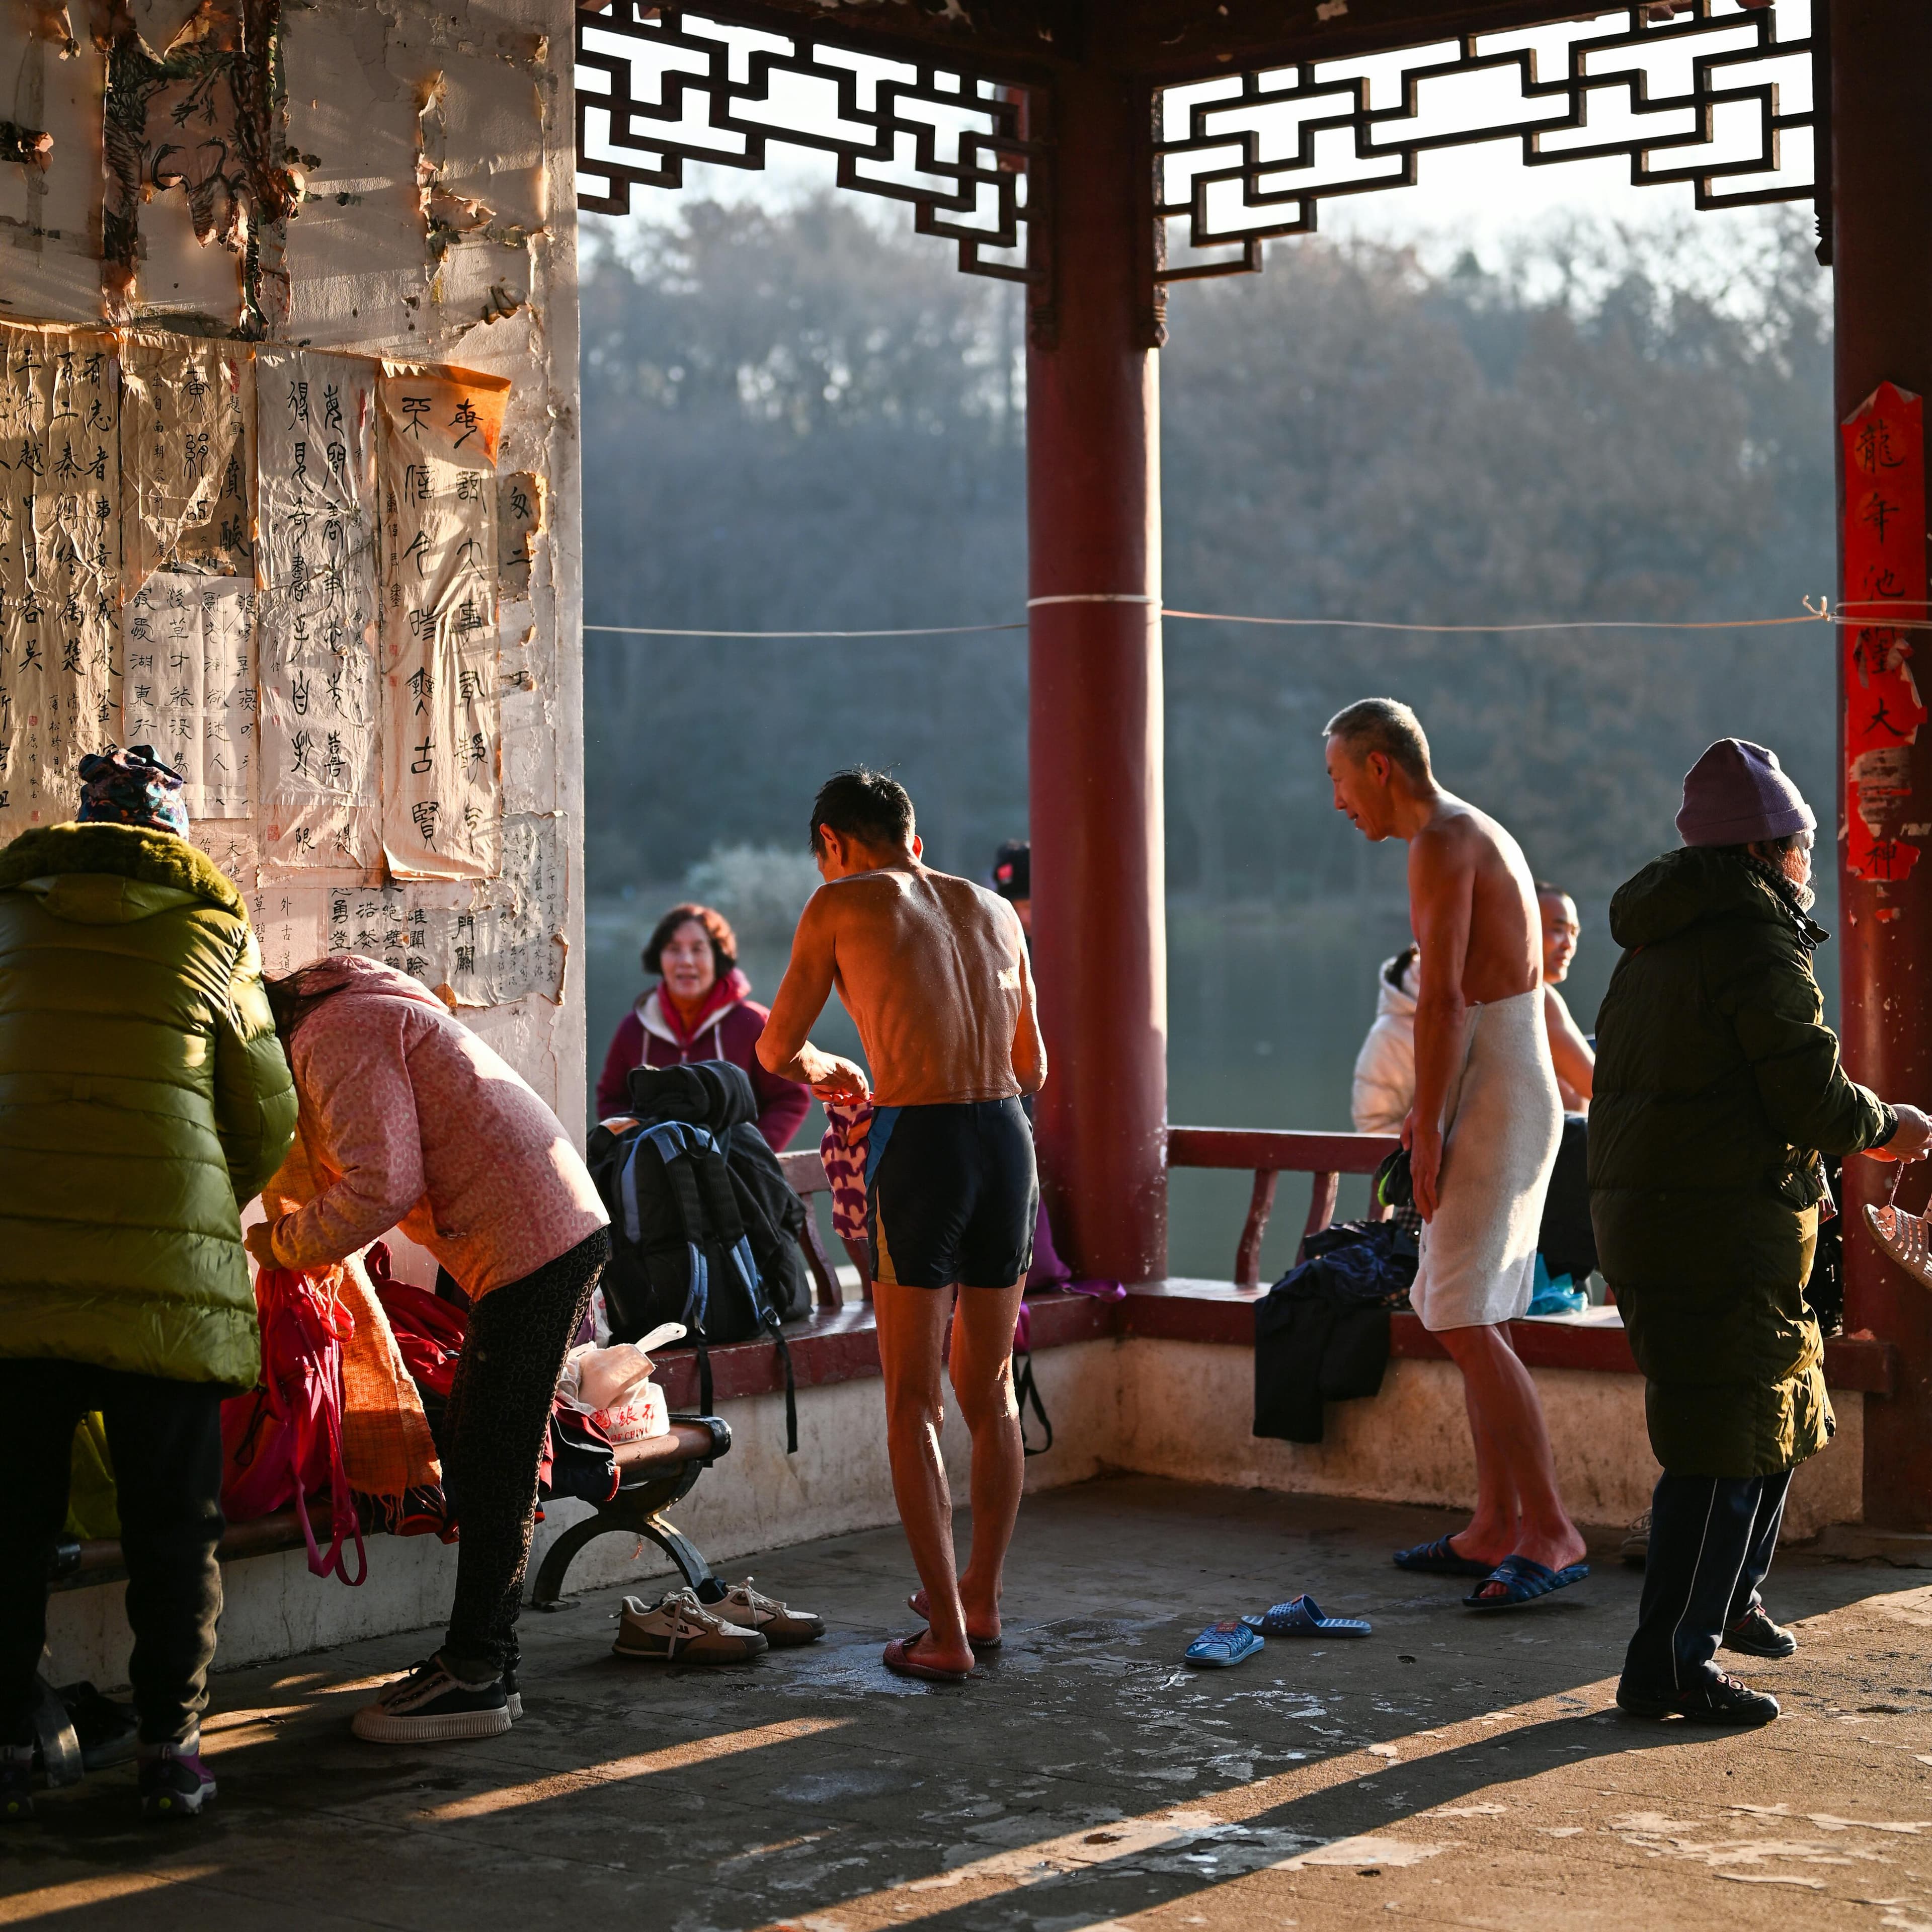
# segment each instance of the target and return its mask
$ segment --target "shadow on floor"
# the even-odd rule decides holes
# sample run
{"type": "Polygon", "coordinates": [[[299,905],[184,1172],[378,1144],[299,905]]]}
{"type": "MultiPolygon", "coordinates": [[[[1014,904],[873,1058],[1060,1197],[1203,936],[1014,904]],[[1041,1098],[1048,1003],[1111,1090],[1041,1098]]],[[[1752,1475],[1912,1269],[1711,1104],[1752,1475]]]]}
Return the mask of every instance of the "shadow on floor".
{"type": "Polygon", "coordinates": [[[1899,1928],[1932,1923],[1931,1701],[1923,1660],[1932,1597],[1908,1572],[1786,1558],[1767,1594],[1804,1642],[1799,1658],[1748,1673],[1786,1700],[1786,1719],[1748,1736],[1631,1723],[1609,1706],[1642,1580],[1601,1549],[1588,1583],[1517,1616],[1474,1616],[1460,1607],[1463,1584],[1395,1571],[1388,1552],[1454,1525],[1437,1513],[1118,1478],[1029,1499],[1010,1570],[1006,1647],[965,1688],[914,1686],[884,1672],[878,1655],[912,1579],[896,1530],[780,1550],[751,1565],[761,1587],[825,1614],[827,1640],[738,1669],[638,1666],[608,1656],[620,1593],[588,1594],[567,1614],[525,1620],[526,1718],[504,1738],[440,1749],[370,1748],[348,1736],[347,1714],[434,1636],[388,1638],[219,1677],[206,1741],[224,1796],[202,1826],[154,1832],[135,1822],[129,1774],[112,1774],[43,1802],[41,1819],[0,1841],[0,1924],[85,1911],[89,1932],[166,1927],[528,1927],[570,1918],[693,1932],[782,1925],[842,1932],[914,1924],[931,1930],[1348,1923],[1362,1916],[1626,1925],[1638,1909],[1661,1922],[1772,1923],[1805,1891],[1807,1913],[1899,1928]],[[1180,1654],[1204,1622],[1304,1591],[1376,1626],[1369,1641],[1281,1640],[1232,1672],[1190,1672],[1180,1654]]]}

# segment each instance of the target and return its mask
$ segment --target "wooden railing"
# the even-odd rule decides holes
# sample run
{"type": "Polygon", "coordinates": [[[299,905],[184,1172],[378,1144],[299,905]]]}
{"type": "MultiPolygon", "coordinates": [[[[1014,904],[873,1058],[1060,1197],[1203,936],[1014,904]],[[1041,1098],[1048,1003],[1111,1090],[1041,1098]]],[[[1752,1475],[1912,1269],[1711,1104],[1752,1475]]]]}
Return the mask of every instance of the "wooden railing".
{"type": "MultiPolygon", "coordinates": [[[[1253,1173],[1253,1192],[1236,1255],[1233,1280],[1240,1286],[1258,1286],[1260,1250],[1273,1210],[1279,1176],[1283,1172],[1311,1173],[1315,1180],[1304,1238],[1330,1225],[1335,1210],[1341,1174],[1372,1174],[1400,1143],[1394,1136],[1174,1126],[1167,1131],[1169,1167],[1248,1170],[1253,1173]]],[[[779,1163],[791,1186],[807,1200],[808,1220],[802,1244],[820,1308],[838,1308],[843,1300],[834,1268],[820,1233],[810,1197],[830,1190],[819,1154],[808,1150],[780,1154],[779,1163]]],[[[847,1242],[846,1255],[860,1272],[862,1300],[872,1298],[865,1244],[847,1242]]]]}
{"type": "Polygon", "coordinates": [[[1253,1186],[1249,1210],[1237,1252],[1233,1280],[1240,1287],[1258,1286],[1260,1250],[1273,1210],[1279,1176],[1283,1171],[1312,1174],[1312,1198],[1302,1240],[1331,1223],[1342,1174],[1372,1174],[1400,1143],[1394,1136],[1173,1126],[1168,1131],[1168,1166],[1252,1171],[1253,1186]]]}

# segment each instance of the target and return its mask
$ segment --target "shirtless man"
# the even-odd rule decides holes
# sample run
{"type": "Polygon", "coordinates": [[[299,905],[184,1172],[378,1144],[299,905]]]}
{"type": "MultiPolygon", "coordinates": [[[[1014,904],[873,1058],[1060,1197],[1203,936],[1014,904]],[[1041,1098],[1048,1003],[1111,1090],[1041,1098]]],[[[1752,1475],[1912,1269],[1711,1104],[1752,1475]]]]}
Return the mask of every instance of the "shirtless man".
{"type": "Polygon", "coordinates": [[[1010,1351],[1034,1230],[1039,1196],[1032,1136],[1019,1100],[1043,1085],[1046,1068],[1024,934],[1012,908],[988,890],[923,866],[910,798],[896,781],[860,768],[828,779],[814,804],[811,839],[824,885],[806,905],[758,1052],[769,1071],[808,1084],[822,1100],[873,1100],[866,1157],[868,1234],[895,1496],[920,1578],[928,1629],[887,1646],[884,1662],[898,1673],[956,1682],[1000,1639],[1003,1565],[1021,1500],[1024,1463],[1010,1351]],[[972,1544],[965,1570],[956,1570],[951,1496],[941,1453],[942,1354],[951,1316],[950,1380],[971,1436],[972,1544]],[[856,1022],[872,1072],[813,1046],[806,1036],[835,987],[856,1022]]]}
{"type": "Polygon", "coordinates": [[[1402,1138],[1411,1151],[1415,1201],[1425,1224],[1412,1304],[1462,1370],[1479,1480],[1475,1516],[1465,1530],[1396,1556],[1402,1568],[1486,1579],[1466,1603],[1480,1610],[1510,1608],[1587,1576],[1584,1541],[1559,1499],[1546,1427],[1534,1382],[1510,1348],[1504,1323],[1526,1312],[1530,1297],[1538,1228],[1560,1133],[1561,1109],[1542,1006],[1541,939],[1533,880],[1518,845],[1502,826],[1436,784],[1420,723],[1405,704],[1375,698],[1347,706],[1325,727],[1325,759],[1336,806],[1373,842],[1395,836],[1407,842],[1412,923],[1421,954],[1415,1030],[1416,1094],[1402,1138]]]}
{"type": "Polygon", "coordinates": [[[1575,901],[1558,886],[1540,880],[1535,885],[1542,938],[1544,1001],[1546,1027],[1560,1095],[1567,1112],[1586,1112],[1594,1088],[1594,1054],[1587,1037],[1577,1026],[1558,986],[1568,977],[1580,935],[1580,922],[1575,901]]]}

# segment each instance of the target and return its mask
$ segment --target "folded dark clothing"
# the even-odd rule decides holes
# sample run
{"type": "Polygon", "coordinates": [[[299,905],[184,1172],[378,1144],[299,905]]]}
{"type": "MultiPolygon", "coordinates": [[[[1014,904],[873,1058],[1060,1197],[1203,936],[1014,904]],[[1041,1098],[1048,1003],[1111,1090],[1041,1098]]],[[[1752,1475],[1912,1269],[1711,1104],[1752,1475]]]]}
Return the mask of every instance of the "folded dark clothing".
{"type": "Polygon", "coordinates": [[[1322,1440],[1324,1403],[1378,1394],[1390,1352],[1390,1309],[1405,1305],[1417,1265],[1416,1244],[1406,1231],[1390,1222],[1343,1223],[1307,1238],[1307,1257],[1278,1281],[1256,1309],[1256,1389],[1254,1434],[1309,1444],[1322,1440]]]}
{"type": "Polygon", "coordinates": [[[1318,1260],[1324,1264],[1322,1280],[1330,1290],[1376,1306],[1404,1307],[1419,1264],[1419,1251],[1414,1233],[1394,1221],[1339,1222],[1307,1237],[1304,1245],[1307,1259],[1282,1277],[1278,1288],[1296,1281],[1304,1269],[1318,1260]]]}

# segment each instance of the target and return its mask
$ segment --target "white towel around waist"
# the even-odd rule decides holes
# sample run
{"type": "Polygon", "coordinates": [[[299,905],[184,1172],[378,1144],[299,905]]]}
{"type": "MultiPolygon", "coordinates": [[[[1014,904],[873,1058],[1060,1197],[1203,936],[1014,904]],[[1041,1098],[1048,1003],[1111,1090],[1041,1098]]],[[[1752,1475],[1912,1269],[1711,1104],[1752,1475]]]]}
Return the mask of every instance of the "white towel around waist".
{"type": "Polygon", "coordinates": [[[1420,1265],[1411,1296],[1412,1306],[1430,1330],[1496,1323],[1522,1316],[1531,1300],[1540,1219],[1561,1136],[1562,1109],[1538,988],[1503,1000],[1472,1006],[1467,1012],[1460,1064],[1444,1107],[1444,1145],[1437,1212],[1421,1234],[1420,1265]]]}

